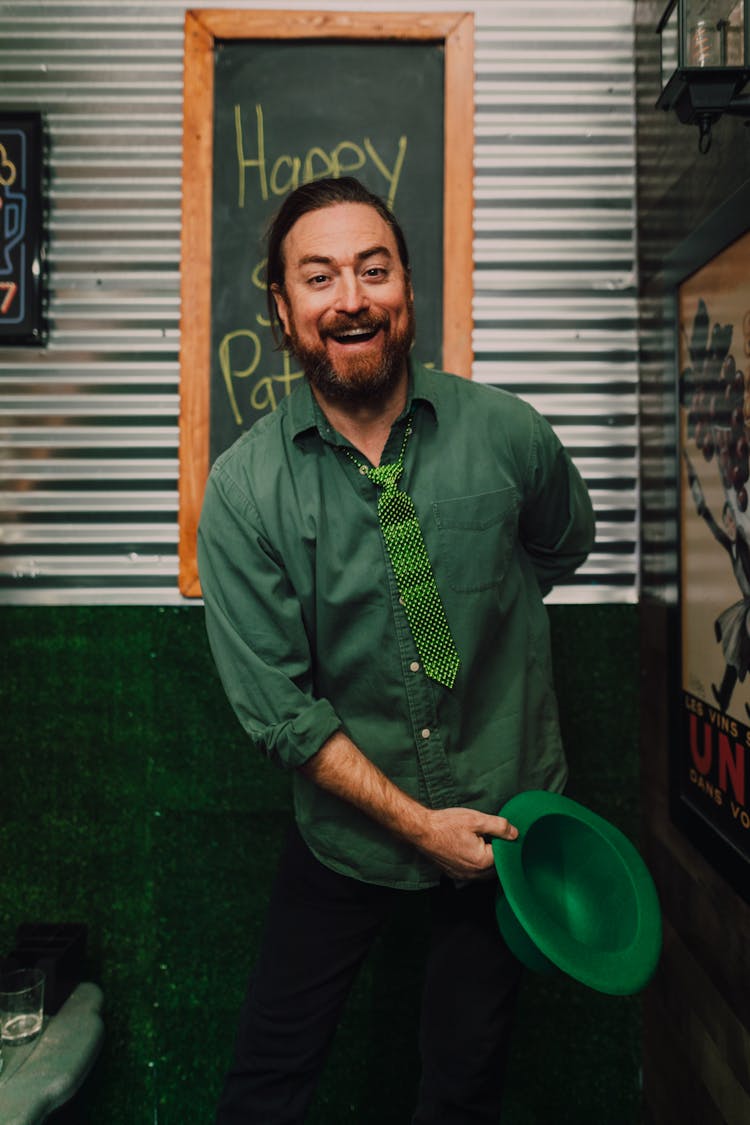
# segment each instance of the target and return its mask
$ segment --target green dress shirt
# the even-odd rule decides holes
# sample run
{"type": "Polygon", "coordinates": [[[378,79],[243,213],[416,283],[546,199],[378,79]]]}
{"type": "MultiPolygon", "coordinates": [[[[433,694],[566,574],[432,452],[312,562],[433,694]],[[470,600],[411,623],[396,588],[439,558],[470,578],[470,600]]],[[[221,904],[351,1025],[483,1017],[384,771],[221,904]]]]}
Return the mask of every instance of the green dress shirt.
{"type": "Polygon", "coordinates": [[[413,499],[462,666],[451,690],[424,675],[402,607],[378,522],[377,489],[344,451],[352,446],[330,426],[305,382],[218,458],[210,474],[199,527],[198,556],[209,640],[227,695],[254,747],[292,773],[296,817],[304,839],[321,862],[344,874],[397,888],[434,886],[441,874],[430,860],[351,805],[314,784],[297,769],[339,728],[400,788],[430,808],[461,806],[495,814],[512,795],[530,788],[563,789],[567,773],[553,688],[548,622],[542,595],[581,565],[593,543],[594,520],[589,495],[569,457],[546,421],[525,402],[506,392],[414,364],[410,368],[408,406],[392,428],[381,463],[397,459],[409,410],[415,415],[401,485],[413,499]]]}

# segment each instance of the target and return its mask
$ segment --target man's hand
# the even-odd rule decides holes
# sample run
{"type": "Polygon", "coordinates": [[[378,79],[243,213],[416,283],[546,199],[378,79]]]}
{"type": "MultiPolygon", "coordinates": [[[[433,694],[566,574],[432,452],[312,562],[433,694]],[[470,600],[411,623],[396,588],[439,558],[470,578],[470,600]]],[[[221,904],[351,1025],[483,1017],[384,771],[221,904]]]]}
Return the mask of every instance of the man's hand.
{"type": "Polygon", "coordinates": [[[464,808],[437,810],[427,808],[397,787],[341,732],[336,732],[300,769],[305,776],[328,791],[348,801],[394,833],[418,848],[454,879],[465,880],[489,877],[493,866],[493,851],[486,838],[498,837],[513,840],[518,836],[518,830],[503,818],[464,808]]]}
{"type": "Polygon", "coordinates": [[[424,832],[415,839],[416,845],[451,877],[458,880],[487,878],[492,874],[494,863],[493,850],[488,838],[501,838],[514,841],[518,836],[518,830],[504,818],[463,808],[451,808],[443,810],[426,810],[424,832]]]}

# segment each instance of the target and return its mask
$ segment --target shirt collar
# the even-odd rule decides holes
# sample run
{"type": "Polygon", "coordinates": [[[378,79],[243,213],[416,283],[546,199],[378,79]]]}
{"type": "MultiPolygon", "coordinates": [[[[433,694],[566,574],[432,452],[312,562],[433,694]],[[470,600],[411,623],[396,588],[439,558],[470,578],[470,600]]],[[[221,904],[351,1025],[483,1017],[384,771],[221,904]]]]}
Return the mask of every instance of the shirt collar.
{"type": "MultiPolygon", "coordinates": [[[[293,440],[312,429],[317,429],[321,437],[328,441],[335,440],[335,432],[327,421],[312,392],[307,379],[302,378],[288,400],[292,435],[293,440]]],[[[437,419],[439,415],[439,405],[436,382],[430,371],[417,361],[410,357],[408,362],[409,372],[406,413],[410,411],[415,402],[427,402],[437,419]]]]}

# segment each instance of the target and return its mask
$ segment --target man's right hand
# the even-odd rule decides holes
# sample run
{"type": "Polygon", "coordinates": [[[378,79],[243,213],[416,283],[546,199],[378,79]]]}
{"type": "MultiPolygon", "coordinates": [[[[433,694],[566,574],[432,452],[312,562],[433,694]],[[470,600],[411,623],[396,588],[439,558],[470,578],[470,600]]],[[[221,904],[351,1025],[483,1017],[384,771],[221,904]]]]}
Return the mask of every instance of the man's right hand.
{"type": "Polygon", "coordinates": [[[516,839],[519,831],[504,818],[460,807],[438,810],[427,808],[397,787],[369,760],[343,732],[337,731],[300,769],[310,780],[356,806],[400,837],[417,847],[451,877],[460,881],[490,877],[494,858],[489,838],[516,839]]]}
{"type": "Polygon", "coordinates": [[[518,830],[504,818],[464,808],[450,808],[443,810],[425,810],[424,827],[414,838],[414,843],[452,878],[458,880],[466,880],[487,878],[493,873],[494,859],[490,838],[514,840],[518,837],[518,830]]]}

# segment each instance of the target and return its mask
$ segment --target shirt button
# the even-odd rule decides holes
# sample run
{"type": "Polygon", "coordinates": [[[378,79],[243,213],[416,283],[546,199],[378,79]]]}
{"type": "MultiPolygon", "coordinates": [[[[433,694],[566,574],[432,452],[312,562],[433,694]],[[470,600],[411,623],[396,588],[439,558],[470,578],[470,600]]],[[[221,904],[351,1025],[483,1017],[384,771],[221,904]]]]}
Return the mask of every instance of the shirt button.
{"type": "Polygon", "coordinates": [[[361,475],[367,475],[368,471],[367,467],[365,466],[360,466],[359,471],[361,475]]]}
{"type": "Polygon", "coordinates": [[[420,665],[418,661],[413,661],[410,665],[410,669],[412,672],[416,672],[420,670],[420,665]]]}
{"type": "Polygon", "coordinates": [[[424,728],[421,732],[421,734],[422,738],[426,740],[430,737],[431,732],[429,728],[424,728]]]}

